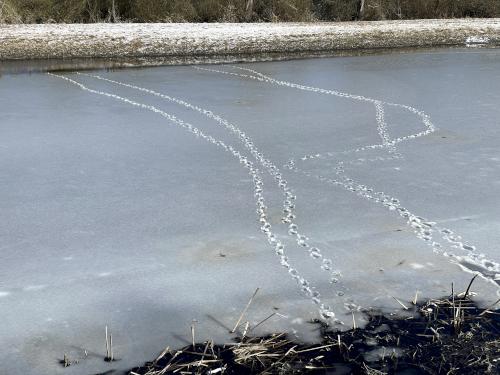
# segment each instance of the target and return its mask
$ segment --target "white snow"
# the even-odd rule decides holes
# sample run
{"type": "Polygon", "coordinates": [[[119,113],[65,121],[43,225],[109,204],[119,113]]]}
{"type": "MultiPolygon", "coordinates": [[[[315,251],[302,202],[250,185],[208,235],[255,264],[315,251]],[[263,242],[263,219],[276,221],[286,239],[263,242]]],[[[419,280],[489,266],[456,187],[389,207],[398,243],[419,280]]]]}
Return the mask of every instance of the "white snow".
{"type": "Polygon", "coordinates": [[[485,36],[481,36],[473,35],[475,36],[471,36],[467,37],[465,43],[467,47],[475,46],[480,45],[484,45],[489,43],[490,39],[489,37],[485,36]]]}
{"type": "Polygon", "coordinates": [[[500,40],[500,19],[453,19],[451,20],[421,20],[330,23],[275,23],[231,24],[227,23],[199,24],[178,23],[166,24],[86,24],[0,25],[0,59],[38,58],[99,56],[104,57],[200,55],[276,52],[325,51],[342,49],[408,47],[440,45],[463,45],[465,40],[478,40],[496,43],[500,40]]]}

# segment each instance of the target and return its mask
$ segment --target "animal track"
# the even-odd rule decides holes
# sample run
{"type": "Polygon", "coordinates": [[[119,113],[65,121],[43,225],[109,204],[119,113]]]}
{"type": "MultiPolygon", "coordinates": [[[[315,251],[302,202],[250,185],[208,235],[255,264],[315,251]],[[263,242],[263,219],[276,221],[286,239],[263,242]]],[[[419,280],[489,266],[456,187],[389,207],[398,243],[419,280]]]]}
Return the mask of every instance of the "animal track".
{"type": "MultiPolygon", "coordinates": [[[[398,144],[426,136],[437,130],[428,115],[414,107],[341,92],[302,85],[290,82],[277,80],[254,70],[237,66],[232,68],[238,72],[198,67],[194,69],[241,78],[250,79],[269,84],[308,92],[364,102],[373,105],[377,133],[381,142],[348,150],[313,153],[289,160],[285,168],[328,185],[342,188],[353,193],[362,198],[382,206],[402,217],[418,238],[422,240],[436,252],[448,257],[467,271],[478,272],[486,279],[499,284],[500,265],[477,252],[475,246],[462,241],[461,237],[449,229],[441,227],[434,222],[413,213],[403,206],[398,199],[354,180],[346,174],[346,167],[367,163],[376,163],[403,158],[396,148],[398,144]],[[420,118],[424,129],[416,133],[391,139],[385,117],[385,112],[387,107],[396,107],[401,108],[420,118]],[[337,161],[333,169],[335,177],[331,178],[313,173],[298,165],[316,159],[337,161]],[[363,151],[384,153],[373,157],[356,157],[363,151]],[[465,257],[454,254],[455,249],[465,252],[465,257]]],[[[262,153],[251,138],[235,124],[207,109],[177,98],[146,88],[94,75],[78,73],[77,74],[142,92],[176,104],[199,113],[213,121],[230,134],[243,146],[242,150],[218,139],[187,122],[154,106],[134,101],[126,97],[103,91],[92,89],[77,81],[62,75],[50,73],[50,75],[64,80],[91,94],[102,96],[158,114],[173,124],[182,128],[194,136],[215,146],[222,151],[227,152],[234,157],[250,176],[253,187],[258,222],[268,244],[275,251],[280,263],[297,283],[304,294],[310,298],[319,308],[320,313],[323,318],[338,322],[332,308],[323,302],[323,298],[313,285],[291,264],[286,254],[284,241],[277,235],[269,219],[265,196],[267,189],[264,185],[262,174],[267,173],[272,177],[275,185],[281,191],[283,198],[281,222],[286,226],[286,230],[298,247],[304,249],[307,256],[319,263],[320,269],[328,273],[328,280],[335,288],[335,295],[341,298],[347,309],[359,309],[346,295],[346,291],[341,281],[341,271],[334,269],[334,262],[325,256],[326,252],[318,247],[306,234],[302,233],[296,222],[295,202],[297,198],[292,188],[275,163],[262,153]]]]}
{"type": "Polygon", "coordinates": [[[245,72],[244,74],[213,69],[197,67],[195,69],[233,76],[251,79],[279,86],[316,93],[372,103],[376,109],[377,132],[382,142],[378,144],[368,145],[344,151],[308,154],[297,159],[292,159],[285,165],[288,169],[315,179],[327,184],[341,187],[366,199],[382,205],[390,210],[398,213],[413,230],[417,237],[426,242],[435,252],[451,258],[465,270],[472,272],[479,272],[482,277],[500,286],[500,264],[494,261],[486,259],[485,255],[477,252],[475,246],[462,241],[461,236],[455,234],[450,229],[442,228],[435,223],[428,220],[411,212],[400,204],[398,199],[362,184],[357,183],[345,174],[345,165],[363,162],[377,162],[397,159],[403,156],[396,151],[396,145],[400,143],[426,136],[435,132],[436,130],[428,115],[424,112],[408,105],[381,101],[360,95],[354,95],[337,91],[302,85],[290,82],[277,80],[251,69],[235,66],[230,68],[245,72]],[[384,106],[400,107],[419,117],[424,127],[423,131],[392,139],[388,133],[384,113],[384,106]],[[379,156],[369,159],[361,159],[361,158],[338,162],[335,168],[337,178],[332,179],[310,173],[296,166],[297,163],[315,159],[324,159],[335,158],[341,155],[355,154],[367,150],[378,150],[387,152],[389,156],[379,156]],[[445,245],[434,239],[435,232],[439,232],[445,245]],[[465,257],[455,254],[453,249],[458,249],[467,253],[465,257]],[[467,266],[474,263],[473,268],[467,266]]]}

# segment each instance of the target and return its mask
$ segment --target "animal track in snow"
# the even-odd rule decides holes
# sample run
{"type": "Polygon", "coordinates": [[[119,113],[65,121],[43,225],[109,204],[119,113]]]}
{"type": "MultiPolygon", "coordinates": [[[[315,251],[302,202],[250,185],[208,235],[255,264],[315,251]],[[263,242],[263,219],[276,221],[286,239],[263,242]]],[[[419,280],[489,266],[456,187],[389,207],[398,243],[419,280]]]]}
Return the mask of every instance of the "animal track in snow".
{"type": "Polygon", "coordinates": [[[486,259],[485,255],[477,252],[475,246],[463,242],[461,237],[449,229],[440,227],[435,223],[411,212],[400,204],[398,199],[362,184],[357,183],[346,175],[344,169],[345,164],[351,164],[362,161],[367,162],[384,161],[402,157],[396,150],[397,144],[429,135],[437,130],[428,115],[422,111],[407,105],[382,101],[360,95],[356,95],[278,80],[251,69],[235,66],[230,67],[246,73],[238,73],[209,68],[195,67],[195,69],[238,77],[251,79],[275,85],[309,92],[367,102],[375,105],[376,113],[377,132],[382,142],[378,144],[368,145],[340,152],[315,153],[303,156],[299,159],[301,162],[314,159],[327,159],[341,155],[349,155],[368,150],[379,150],[388,152],[389,156],[380,156],[370,159],[357,159],[338,162],[335,168],[337,178],[328,178],[321,175],[316,175],[296,166],[298,159],[292,159],[285,165],[288,169],[315,179],[327,184],[341,187],[366,199],[382,205],[390,210],[398,213],[413,230],[417,237],[426,242],[435,252],[448,257],[465,271],[472,272],[478,272],[483,278],[500,286],[500,264],[494,261],[486,259]],[[384,106],[390,106],[402,108],[420,117],[425,129],[416,133],[391,139],[388,133],[384,113],[384,106]],[[444,245],[433,237],[436,231],[445,243],[444,245]],[[465,256],[455,254],[454,249],[466,252],[465,256]]]}
{"type": "MultiPolygon", "coordinates": [[[[436,252],[447,256],[467,271],[480,272],[483,277],[498,284],[498,277],[500,270],[498,263],[486,259],[484,255],[478,253],[473,245],[463,242],[461,237],[446,228],[442,228],[432,221],[416,215],[401,205],[398,199],[387,194],[357,182],[345,174],[345,167],[352,165],[387,161],[404,157],[397,150],[397,144],[426,136],[434,132],[435,128],[430,119],[424,112],[410,106],[386,102],[372,98],[302,85],[285,81],[280,81],[253,70],[240,67],[232,67],[243,73],[196,67],[200,70],[256,80],[261,82],[323,95],[329,95],[373,104],[377,131],[381,143],[362,146],[351,150],[314,153],[290,160],[285,166],[288,169],[332,186],[339,187],[354,193],[360,197],[383,206],[402,217],[418,238],[424,241],[436,252]],[[386,107],[399,107],[419,117],[424,127],[423,131],[395,138],[390,137],[385,117],[386,107]],[[337,161],[334,169],[336,177],[330,178],[309,172],[297,165],[315,159],[323,160],[332,159],[337,161]],[[355,157],[364,151],[385,153],[374,157],[355,157]],[[455,255],[454,248],[466,252],[465,256],[455,255]],[[436,240],[439,235],[443,243],[436,240]]],[[[180,99],[149,89],[95,75],[76,73],[149,94],[197,112],[210,119],[234,136],[243,145],[245,152],[208,134],[196,127],[174,116],[151,105],[140,103],[126,97],[103,91],[91,89],[81,83],[62,75],[48,73],[55,77],[61,78],[87,92],[103,96],[156,113],[195,136],[214,145],[220,149],[231,154],[250,175],[253,186],[258,218],[260,229],[277,255],[281,264],[296,281],[303,292],[318,306],[323,317],[337,321],[331,308],[323,302],[323,297],[291,264],[285,252],[285,245],[275,232],[269,220],[265,197],[266,191],[262,178],[262,172],[268,172],[283,195],[282,221],[287,227],[287,231],[299,248],[303,248],[308,256],[319,263],[320,268],[329,273],[329,281],[335,285],[335,294],[343,298],[344,305],[349,309],[358,308],[345,295],[345,289],[341,281],[341,271],[332,269],[334,265],[331,259],[324,257],[326,253],[314,245],[314,241],[301,232],[296,222],[295,202],[297,197],[275,163],[262,153],[251,138],[236,125],[209,110],[180,99]]]]}
{"type": "MultiPolygon", "coordinates": [[[[56,74],[48,73],[52,76],[60,78],[90,93],[107,97],[144,109],[157,113],[176,125],[180,126],[192,134],[219,147],[233,155],[249,172],[252,177],[261,231],[266,235],[268,243],[273,247],[280,260],[280,264],[287,269],[289,274],[296,280],[301,289],[314,303],[318,305],[321,316],[339,323],[330,307],[322,302],[320,294],[290,263],[285,253],[285,245],[277,237],[273,230],[267,214],[267,208],[265,204],[263,183],[260,172],[246,156],[235,148],[207,134],[190,124],[153,106],[137,102],[125,97],[110,93],[91,89],[81,83],[67,77],[56,74]]],[[[258,150],[249,137],[233,124],[208,110],[201,108],[179,99],[147,89],[93,75],[86,75],[94,78],[148,93],[165,99],[196,111],[214,120],[220,125],[237,135],[239,139],[254,157],[274,178],[284,195],[284,213],[283,222],[288,224],[289,234],[295,236],[297,244],[307,249],[311,248],[306,236],[298,232],[298,226],[292,222],[294,216],[293,212],[295,197],[277,167],[258,150]]],[[[321,268],[326,271],[332,271],[333,263],[330,259],[324,258],[321,254],[319,249],[314,248],[314,257],[311,253],[311,258],[321,260],[321,268]]],[[[359,307],[350,302],[345,302],[345,307],[350,309],[359,307]]],[[[339,285],[337,289],[337,295],[344,297],[345,293],[339,285]]],[[[332,276],[340,277],[340,273],[333,271],[332,276]]]]}

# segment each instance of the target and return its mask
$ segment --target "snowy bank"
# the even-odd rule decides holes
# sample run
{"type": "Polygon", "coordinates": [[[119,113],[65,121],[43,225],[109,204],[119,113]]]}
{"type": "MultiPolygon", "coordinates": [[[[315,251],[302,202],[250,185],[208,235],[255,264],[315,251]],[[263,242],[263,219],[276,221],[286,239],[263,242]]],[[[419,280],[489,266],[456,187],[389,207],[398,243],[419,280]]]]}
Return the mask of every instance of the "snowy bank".
{"type": "Polygon", "coordinates": [[[237,54],[309,52],[361,49],[468,45],[475,44],[500,45],[500,19],[454,19],[452,20],[419,20],[335,23],[269,23],[247,24],[65,24],[21,25],[0,25],[0,59],[34,59],[57,58],[103,57],[195,56],[200,55],[233,55],[237,54]]]}

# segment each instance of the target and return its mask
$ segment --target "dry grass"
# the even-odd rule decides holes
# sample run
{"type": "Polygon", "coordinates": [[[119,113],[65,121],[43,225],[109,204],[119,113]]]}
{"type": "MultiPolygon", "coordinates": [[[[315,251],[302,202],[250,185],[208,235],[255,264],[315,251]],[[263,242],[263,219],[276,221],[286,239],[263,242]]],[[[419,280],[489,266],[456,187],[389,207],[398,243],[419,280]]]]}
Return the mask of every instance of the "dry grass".
{"type": "Polygon", "coordinates": [[[303,21],[322,20],[335,21],[433,18],[483,17],[500,17],[500,0],[365,0],[363,10],[361,6],[361,0],[153,0],[0,0],[0,22],[8,23],[89,22],[205,22],[292,21],[303,21]]]}
{"type": "Polygon", "coordinates": [[[264,337],[247,337],[248,325],[234,342],[217,346],[211,341],[186,347],[176,351],[166,348],[157,359],[140,368],[132,370],[129,374],[134,375],[191,374],[282,374],[329,373],[335,369],[348,369],[350,373],[376,375],[410,371],[421,374],[495,374],[500,372],[500,310],[495,310],[500,300],[486,309],[479,308],[470,297],[473,279],[465,292],[440,299],[434,299],[406,308],[414,313],[412,317],[400,318],[388,317],[376,311],[366,311],[369,323],[363,329],[355,328],[345,332],[333,332],[323,322],[313,322],[320,327],[323,340],[319,345],[309,345],[293,342],[283,332],[264,337]]]}

